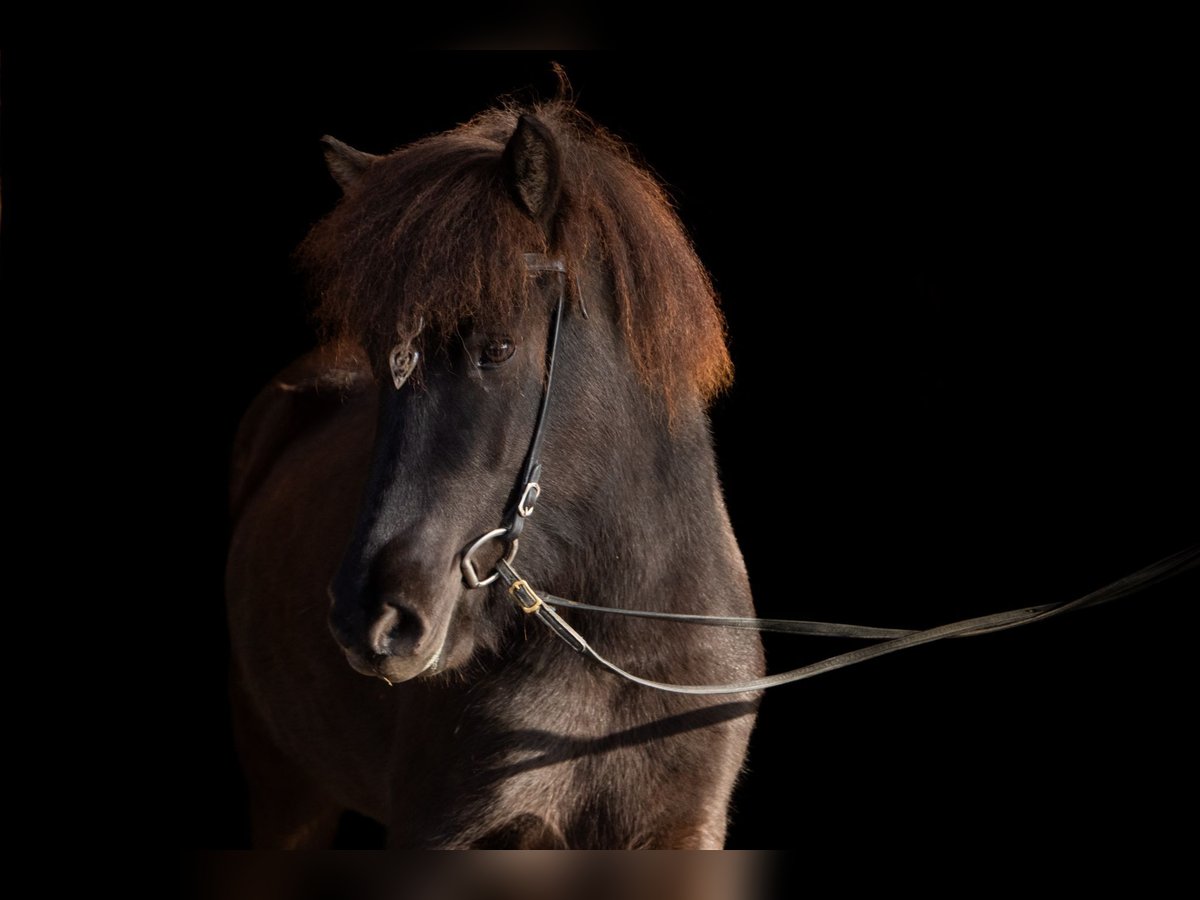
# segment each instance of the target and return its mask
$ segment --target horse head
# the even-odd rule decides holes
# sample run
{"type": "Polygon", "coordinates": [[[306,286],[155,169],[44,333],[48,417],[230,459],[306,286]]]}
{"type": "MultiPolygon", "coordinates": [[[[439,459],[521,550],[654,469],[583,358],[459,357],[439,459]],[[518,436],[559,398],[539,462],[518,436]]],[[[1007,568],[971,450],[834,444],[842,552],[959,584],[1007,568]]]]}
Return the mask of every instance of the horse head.
{"type": "Polygon", "coordinates": [[[372,156],[327,137],[327,161],[344,194],[337,208],[308,238],[301,252],[315,273],[321,298],[318,315],[336,336],[354,343],[369,363],[378,397],[376,437],[356,525],[339,569],[330,584],[332,632],[355,669],[393,682],[455,670],[483,648],[498,648],[512,611],[497,589],[474,589],[514,547],[515,527],[479,544],[464,578],[463,557],[476,541],[544,488],[555,500],[538,507],[537,540],[520,546],[525,569],[560,578],[622,518],[621,495],[663,464],[667,433],[709,448],[703,402],[729,375],[721,321],[709,281],[657,185],[611,136],[589,128],[563,104],[531,112],[499,111],[386,156],[372,156]],[[550,335],[560,343],[554,395],[544,423],[545,454],[550,460],[542,484],[531,491],[517,476],[527,467],[548,371],[550,335]],[[561,332],[551,329],[563,299],[561,332]]]}

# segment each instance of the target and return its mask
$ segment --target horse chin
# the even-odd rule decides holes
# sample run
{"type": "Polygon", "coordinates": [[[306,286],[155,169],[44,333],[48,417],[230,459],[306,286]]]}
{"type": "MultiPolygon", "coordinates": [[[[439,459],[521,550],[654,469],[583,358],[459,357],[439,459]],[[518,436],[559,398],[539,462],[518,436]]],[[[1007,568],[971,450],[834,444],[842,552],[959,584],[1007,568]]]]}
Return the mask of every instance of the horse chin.
{"type": "Polygon", "coordinates": [[[384,656],[373,654],[366,656],[355,650],[344,648],[342,649],[351,668],[361,674],[371,677],[381,679],[393,685],[418,678],[438,675],[446,669],[445,642],[429,658],[384,656]]]}

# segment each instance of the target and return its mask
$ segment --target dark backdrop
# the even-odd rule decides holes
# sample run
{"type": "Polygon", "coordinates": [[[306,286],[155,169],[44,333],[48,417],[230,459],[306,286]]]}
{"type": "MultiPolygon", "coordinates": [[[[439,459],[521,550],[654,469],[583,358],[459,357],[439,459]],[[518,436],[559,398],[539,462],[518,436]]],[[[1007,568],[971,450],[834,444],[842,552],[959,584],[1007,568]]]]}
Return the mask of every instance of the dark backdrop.
{"type": "MultiPolygon", "coordinates": [[[[1018,61],[981,71],[902,60],[864,72],[853,62],[816,66],[776,56],[746,67],[706,56],[664,63],[649,55],[544,53],[453,56],[398,53],[386,63],[214,47],[211,57],[161,71],[186,115],[166,118],[158,101],[123,102],[124,113],[162,139],[144,152],[167,194],[144,230],[159,233],[179,285],[154,308],[155,324],[186,363],[180,377],[193,399],[181,435],[161,448],[163,469],[188,472],[187,484],[164,505],[172,533],[173,608],[184,613],[180,650],[191,662],[171,676],[184,712],[169,824],[188,845],[227,847],[245,843],[244,796],[231,747],[223,685],[227,654],[222,605],[227,452],[241,411],[269,375],[312,344],[305,295],[288,254],[336,198],[317,140],[325,132],[377,153],[463,121],[507,91],[552,92],[551,59],[565,63],[583,110],[631,142],[669,187],[723,298],[738,380],[712,411],[726,496],[762,615],[915,626],[1083,594],[1196,540],[1194,292],[1184,233],[1169,216],[1183,167],[1170,118],[1117,73],[1024,78],[1018,61]]],[[[1181,776],[1184,700],[1181,628],[1164,627],[1196,593],[1195,580],[1021,631],[927,647],[770,693],[734,803],[731,847],[801,847],[817,835],[866,846],[874,838],[931,843],[1001,836],[1020,846],[1072,829],[1093,833],[1137,831],[1181,776]]],[[[768,644],[775,672],[842,648],[806,640],[768,644]]],[[[343,830],[347,843],[379,836],[362,822],[343,830]]]]}

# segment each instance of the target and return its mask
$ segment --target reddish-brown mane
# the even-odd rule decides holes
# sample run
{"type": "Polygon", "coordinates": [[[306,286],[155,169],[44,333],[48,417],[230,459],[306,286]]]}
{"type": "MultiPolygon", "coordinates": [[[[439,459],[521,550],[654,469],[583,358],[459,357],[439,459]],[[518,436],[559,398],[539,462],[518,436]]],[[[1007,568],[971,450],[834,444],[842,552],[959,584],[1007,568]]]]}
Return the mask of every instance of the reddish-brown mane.
{"type": "Polygon", "coordinates": [[[465,318],[502,325],[529,303],[531,291],[522,253],[547,251],[564,257],[571,273],[598,259],[611,279],[616,307],[632,358],[643,380],[663,393],[671,409],[687,396],[707,401],[731,379],[731,365],[724,339],[724,328],[713,287],[661,185],[633,159],[623,143],[583,116],[569,103],[559,100],[525,109],[494,109],[455,129],[399,149],[370,167],[333,212],[313,228],[299,253],[318,290],[317,318],[327,339],[351,341],[373,350],[389,345],[398,333],[410,333],[420,319],[440,334],[451,334],[465,318]],[[550,238],[515,205],[502,179],[500,156],[521,112],[532,112],[552,130],[563,154],[563,196],[550,238]]]}

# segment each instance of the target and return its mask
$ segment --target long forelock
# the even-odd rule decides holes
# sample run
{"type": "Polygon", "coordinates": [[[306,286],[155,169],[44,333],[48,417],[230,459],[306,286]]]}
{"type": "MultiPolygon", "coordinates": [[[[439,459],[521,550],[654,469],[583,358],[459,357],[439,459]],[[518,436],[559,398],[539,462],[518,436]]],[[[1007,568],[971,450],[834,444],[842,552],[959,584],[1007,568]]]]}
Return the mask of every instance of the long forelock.
{"type": "Polygon", "coordinates": [[[551,128],[562,149],[564,188],[551,248],[541,228],[518,209],[504,186],[499,157],[522,109],[495,109],[452,131],[430,137],[388,155],[368,169],[333,212],[314,227],[298,252],[318,291],[316,317],[325,340],[358,344],[375,355],[421,324],[434,334],[453,335],[463,320],[500,325],[520,316],[532,298],[532,281],[523,263],[525,252],[553,252],[564,257],[570,270],[578,271],[589,258],[599,258],[611,279],[616,306],[634,365],[645,384],[661,391],[672,409],[687,395],[707,400],[727,383],[731,375],[722,319],[712,286],[662,188],[619,142],[560,100],[528,110],[551,128]]]}

